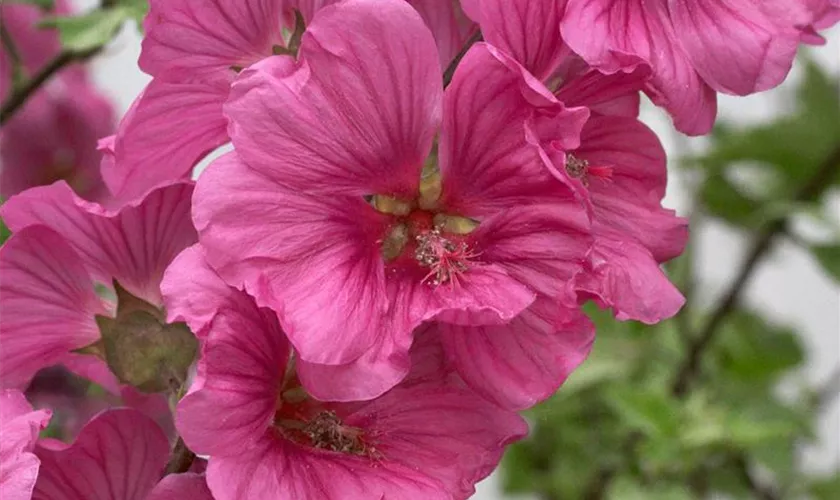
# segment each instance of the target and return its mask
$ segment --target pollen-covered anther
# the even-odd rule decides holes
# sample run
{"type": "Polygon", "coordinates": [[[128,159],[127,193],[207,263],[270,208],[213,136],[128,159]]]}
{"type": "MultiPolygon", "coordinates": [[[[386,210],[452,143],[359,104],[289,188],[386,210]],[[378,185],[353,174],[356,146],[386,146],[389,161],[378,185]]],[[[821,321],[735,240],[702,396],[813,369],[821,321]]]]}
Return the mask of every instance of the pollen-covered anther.
{"type": "Polygon", "coordinates": [[[566,170],[569,176],[573,178],[578,179],[585,185],[589,185],[590,178],[594,177],[605,181],[611,179],[613,172],[612,167],[591,165],[588,160],[578,158],[572,154],[566,154],[566,170]]]}
{"type": "Polygon", "coordinates": [[[314,448],[328,449],[332,451],[357,455],[368,455],[373,451],[366,446],[362,438],[363,431],[358,428],[344,425],[334,411],[322,411],[306,423],[302,431],[310,440],[314,448]]]}
{"type": "Polygon", "coordinates": [[[465,242],[454,242],[442,236],[441,227],[437,226],[431,230],[416,235],[417,246],[415,252],[415,259],[421,266],[430,268],[430,272],[422,280],[433,285],[438,285],[449,282],[454,285],[458,285],[458,277],[467,270],[470,259],[478,255],[471,251],[465,242]]]}

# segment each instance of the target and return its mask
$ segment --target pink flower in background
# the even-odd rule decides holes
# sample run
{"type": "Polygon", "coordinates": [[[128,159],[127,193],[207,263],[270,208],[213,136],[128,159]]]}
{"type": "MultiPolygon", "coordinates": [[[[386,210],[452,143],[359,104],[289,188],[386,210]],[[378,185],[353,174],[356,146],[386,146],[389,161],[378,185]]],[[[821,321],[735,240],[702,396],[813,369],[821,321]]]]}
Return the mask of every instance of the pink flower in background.
{"type": "Polygon", "coordinates": [[[41,463],[33,452],[40,431],[46,427],[52,414],[47,410],[34,411],[21,392],[16,390],[0,390],[0,494],[4,500],[30,500],[41,463]]]}
{"type": "MultiPolygon", "coordinates": [[[[586,109],[568,109],[483,45],[476,46],[462,61],[444,98],[441,94],[441,73],[433,38],[416,13],[400,1],[351,1],[323,9],[304,35],[299,60],[275,56],[251,68],[235,83],[227,110],[236,151],[214,162],[200,178],[195,199],[194,218],[211,264],[232,285],[246,288],[260,304],[280,312],[284,329],[303,360],[318,364],[341,365],[358,361],[372,378],[395,382],[406,374],[413,329],[431,318],[463,326],[508,323],[542,295],[558,304],[538,331],[540,356],[553,358],[575,345],[574,359],[583,360],[591,341],[566,341],[563,325],[586,322],[575,305],[568,307],[567,285],[579,270],[590,244],[585,210],[562,183],[551,177],[541,145],[544,136],[575,148],[586,109]],[[438,156],[423,168],[440,125],[438,156]]],[[[565,377],[529,380],[543,398],[565,377]]],[[[323,399],[348,399],[347,388],[336,387],[337,392],[315,394],[323,399]]],[[[522,335],[521,342],[536,350],[529,335],[511,329],[507,335],[522,335]]],[[[495,388],[497,392],[516,393],[517,386],[495,388]]]]}
{"type": "Polygon", "coordinates": [[[653,77],[645,90],[654,102],[669,111],[678,130],[694,135],[708,133],[716,116],[716,92],[745,95],[775,87],[787,76],[804,28],[815,22],[815,14],[804,0],[567,0],[566,9],[561,26],[563,40],[595,68],[610,72],[625,66],[628,55],[640,57],[653,67],[653,77]]]}
{"type": "Polygon", "coordinates": [[[311,397],[307,392],[310,375],[317,381],[325,376],[310,365],[308,375],[301,372],[301,359],[296,359],[273,311],[260,307],[243,292],[227,287],[204,262],[201,247],[186,249],[167,273],[164,286],[166,297],[184,297],[189,291],[197,299],[173,305],[173,313],[202,333],[204,346],[199,368],[200,379],[178,406],[177,425],[186,443],[197,453],[211,456],[207,471],[207,482],[216,500],[241,500],[273,498],[340,500],[349,498],[464,499],[474,493],[473,485],[495,468],[505,445],[527,433],[525,422],[514,413],[501,410],[462,387],[446,367],[437,340],[430,332],[412,351],[412,372],[404,382],[375,400],[361,402],[325,403],[311,397]],[[192,283],[183,282],[186,276],[196,277],[192,283]]]}
{"type": "MultiPolygon", "coordinates": [[[[30,187],[49,184],[57,180],[66,180],[76,192],[87,199],[100,200],[108,196],[99,171],[100,156],[96,149],[96,143],[99,138],[112,132],[114,127],[114,111],[110,103],[89,80],[85,70],[81,65],[72,65],[60,72],[30,98],[4,126],[0,135],[0,196],[7,198],[30,187]]],[[[36,73],[61,50],[55,30],[41,30],[35,25],[43,15],[36,6],[4,3],[0,8],[4,27],[17,47],[23,69],[29,75],[36,73]]],[[[5,99],[9,92],[13,77],[11,60],[4,48],[0,53],[0,99],[5,99]]],[[[69,11],[64,1],[57,2],[57,12],[64,13],[69,11]]]]}
{"type": "MultiPolygon", "coordinates": [[[[115,142],[116,167],[102,171],[108,186],[121,199],[130,201],[160,183],[189,175],[196,163],[208,153],[229,141],[222,105],[227,98],[231,83],[239,72],[256,62],[284,50],[289,41],[283,30],[294,31],[293,9],[299,9],[306,23],[312,22],[317,11],[335,0],[151,0],[149,13],[144,23],[146,33],[139,62],[140,69],[155,77],[122,120],[115,142]]],[[[413,0],[440,40],[441,61],[450,61],[474,30],[474,25],[462,16],[455,1],[413,0]]]]}
{"type": "Polygon", "coordinates": [[[153,421],[136,410],[118,409],[101,413],[87,424],[73,443],[69,445],[53,440],[41,440],[35,453],[42,462],[32,500],[167,500],[187,498],[194,500],[213,500],[202,475],[191,473],[167,475],[161,479],[170,454],[170,447],[166,437],[153,421]]]}
{"type": "Polygon", "coordinates": [[[71,353],[95,342],[101,337],[95,315],[112,316],[117,304],[98,295],[93,286],[98,285],[112,297],[111,282],[115,280],[132,294],[154,305],[162,305],[159,286],[165,268],[180,251],[196,241],[196,235],[189,218],[192,184],[184,182],[162,187],[152,192],[138,204],[113,212],[77,197],[66,183],[61,182],[47,187],[34,188],[14,197],[3,205],[0,214],[14,234],[0,249],[0,267],[3,277],[0,287],[0,303],[3,313],[3,327],[0,333],[0,379],[4,387],[24,388],[39,369],[61,363],[77,373],[103,385],[114,393],[120,392],[116,381],[103,362],[94,356],[71,353]]]}

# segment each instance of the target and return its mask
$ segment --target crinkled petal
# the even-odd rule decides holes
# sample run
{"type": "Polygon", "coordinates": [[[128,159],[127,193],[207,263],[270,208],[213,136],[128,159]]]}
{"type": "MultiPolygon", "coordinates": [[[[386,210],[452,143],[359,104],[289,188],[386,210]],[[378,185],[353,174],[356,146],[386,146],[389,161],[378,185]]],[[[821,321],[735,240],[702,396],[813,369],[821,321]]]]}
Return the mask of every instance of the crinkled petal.
{"type": "Polygon", "coordinates": [[[464,14],[459,1],[455,0],[407,0],[419,13],[432,33],[437,44],[441,68],[445,70],[462,50],[468,41],[478,31],[478,26],[464,14]]]}
{"type": "Polygon", "coordinates": [[[38,370],[66,360],[72,350],[84,347],[98,340],[100,335],[93,315],[108,313],[94,291],[92,281],[79,256],[60,235],[43,226],[33,226],[17,231],[0,249],[0,266],[2,277],[0,281],[0,299],[3,315],[0,337],[0,379],[3,387],[25,388],[38,370]]]}
{"type": "Polygon", "coordinates": [[[541,144],[535,144],[526,137],[526,125],[534,121],[551,127],[538,139],[577,147],[580,131],[589,114],[585,108],[566,108],[538,81],[513,60],[488,44],[479,43],[472,47],[461,62],[445,95],[445,113],[439,152],[443,189],[441,204],[451,211],[472,216],[483,216],[520,205],[551,201],[565,193],[562,184],[552,178],[541,155],[541,144]]]}
{"type": "Polygon", "coordinates": [[[178,499],[201,500],[214,500],[212,495],[206,483],[204,474],[188,473],[181,474],[170,474],[166,476],[159,482],[144,500],[173,500],[178,499]]]}
{"type": "Polygon", "coordinates": [[[212,457],[208,466],[207,481],[216,500],[261,500],[269,498],[335,500],[356,499],[448,500],[452,498],[439,482],[415,470],[388,462],[373,462],[365,458],[303,448],[289,442],[283,442],[268,436],[256,445],[235,456],[212,457]]]}
{"type": "Polygon", "coordinates": [[[135,202],[160,185],[179,179],[189,179],[193,168],[205,155],[228,141],[227,121],[222,113],[222,106],[228,94],[228,86],[196,83],[169,83],[155,79],[146,88],[120,123],[113,149],[113,165],[102,164],[102,176],[118,202],[124,204],[135,202]]]}
{"type": "Polygon", "coordinates": [[[31,189],[9,200],[0,209],[3,219],[14,232],[32,225],[45,225],[58,233],[71,245],[95,279],[109,286],[113,278],[135,295],[155,304],[161,304],[159,285],[165,269],[181,250],[194,243],[197,238],[190,219],[190,203],[193,187],[191,182],[178,182],[153,190],[136,205],[128,206],[116,212],[106,210],[99,205],[85,201],[75,195],[66,183],[60,182],[49,186],[31,189]]]}
{"type": "Polygon", "coordinates": [[[761,6],[762,1],[714,0],[669,0],[668,5],[679,40],[694,68],[711,87],[718,91],[740,95],[745,95],[775,87],[784,80],[790,70],[800,40],[800,32],[791,25],[784,27],[782,19],[773,19],[761,6]]]}
{"type": "Polygon", "coordinates": [[[212,268],[207,264],[203,248],[199,245],[193,245],[180,253],[167,268],[161,283],[161,290],[167,313],[167,322],[185,322],[198,337],[204,337],[207,329],[220,310],[233,307],[238,308],[248,307],[253,300],[244,293],[226,284],[212,268]]]}
{"type": "Polygon", "coordinates": [[[594,327],[580,310],[566,308],[544,296],[507,325],[464,327],[439,323],[440,335],[449,359],[463,379],[477,392],[486,398],[506,408],[523,409],[530,407],[554,393],[577,366],[587,357],[594,339],[594,327]]]}
{"type": "Polygon", "coordinates": [[[551,74],[567,51],[560,35],[559,25],[564,3],[556,0],[462,0],[465,10],[480,26],[484,40],[510,55],[539,80],[543,80],[551,74]]]}
{"type": "Polygon", "coordinates": [[[146,33],[139,62],[140,68],[154,77],[173,82],[196,81],[232,81],[236,74],[236,68],[244,68],[260,59],[272,55],[272,45],[284,45],[281,33],[281,17],[284,0],[150,0],[148,14],[144,23],[146,33]]]}
{"type": "Polygon", "coordinates": [[[668,279],[659,267],[656,261],[643,246],[628,239],[621,240],[602,237],[597,240],[593,253],[593,270],[578,277],[577,289],[597,299],[603,305],[612,308],[617,319],[622,320],[634,319],[649,324],[654,324],[675,315],[686,301],[679,291],[668,279]]]}
{"type": "Polygon", "coordinates": [[[591,69],[564,82],[554,95],[567,106],[585,106],[594,112],[602,115],[634,117],[639,115],[640,97],[639,92],[644,88],[651,75],[651,67],[640,60],[639,64],[632,68],[626,68],[611,74],[605,74],[600,71],[591,69]]]}
{"type": "Polygon", "coordinates": [[[47,427],[52,413],[48,410],[33,410],[21,391],[15,390],[0,391],[0,459],[0,489],[4,500],[30,500],[41,462],[32,452],[41,430],[47,427]]]}
{"type": "Polygon", "coordinates": [[[300,64],[290,69],[288,57],[270,58],[242,75],[234,85],[225,112],[231,120],[231,137],[238,152],[251,167],[280,182],[304,192],[341,193],[360,196],[374,193],[414,196],[423,163],[430,149],[440,118],[441,75],[434,40],[420,17],[407,3],[396,0],[352,0],[321,9],[305,33],[300,50],[300,64]]]}
{"type": "Polygon", "coordinates": [[[134,410],[118,409],[104,412],[93,419],[85,426],[72,445],[58,450],[40,446],[36,452],[42,463],[33,498],[37,500],[145,500],[162,475],[170,450],[166,437],[154,421],[134,410]]]}
{"type": "Polygon", "coordinates": [[[592,66],[607,73],[613,73],[619,69],[637,65],[640,57],[653,67],[653,76],[646,90],[655,103],[665,108],[671,114],[678,129],[688,134],[697,135],[706,133],[711,129],[716,113],[716,94],[700,77],[692,66],[678,39],[678,35],[672,24],[664,2],[652,2],[644,0],[568,0],[566,12],[561,23],[561,32],[566,43],[592,66]]]}
{"type": "Polygon", "coordinates": [[[273,421],[277,398],[290,352],[289,344],[273,312],[267,309],[260,309],[252,302],[248,308],[229,308],[219,314],[213,322],[203,352],[204,384],[200,389],[185,396],[178,405],[176,425],[186,444],[196,453],[208,455],[230,455],[260,440],[273,421]]]}

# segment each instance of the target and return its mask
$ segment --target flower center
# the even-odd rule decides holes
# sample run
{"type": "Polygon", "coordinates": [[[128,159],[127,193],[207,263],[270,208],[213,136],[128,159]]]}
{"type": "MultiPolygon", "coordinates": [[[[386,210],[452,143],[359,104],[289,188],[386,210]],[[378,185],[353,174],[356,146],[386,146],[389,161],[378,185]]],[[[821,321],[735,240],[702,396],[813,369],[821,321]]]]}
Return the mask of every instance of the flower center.
{"type": "Polygon", "coordinates": [[[610,181],[613,174],[613,168],[606,166],[599,166],[591,165],[588,160],[578,158],[574,155],[570,153],[566,155],[566,171],[570,177],[580,180],[583,185],[588,186],[591,178],[595,178],[604,181],[610,181]]]}
{"type": "Polygon", "coordinates": [[[357,427],[346,425],[329,404],[312,399],[300,385],[296,375],[287,373],[287,380],[283,383],[283,387],[292,387],[281,391],[278,396],[274,420],[274,427],[283,437],[301,445],[339,453],[376,458],[381,456],[366,438],[364,429],[357,427]]]}
{"type": "Polygon", "coordinates": [[[371,205],[378,211],[393,217],[394,223],[381,242],[382,257],[390,267],[414,267],[423,270],[422,282],[435,286],[447,283],[457,287],[461,275],[467,271],[479,253],[471,249],[466,237],[478,227],[478,222],[469,218],[447,213],[440,207],[441,182],[439,171],[424,171],[416,199],[406,200],[384,195],[375,195],[370,198],[371,205]]]}

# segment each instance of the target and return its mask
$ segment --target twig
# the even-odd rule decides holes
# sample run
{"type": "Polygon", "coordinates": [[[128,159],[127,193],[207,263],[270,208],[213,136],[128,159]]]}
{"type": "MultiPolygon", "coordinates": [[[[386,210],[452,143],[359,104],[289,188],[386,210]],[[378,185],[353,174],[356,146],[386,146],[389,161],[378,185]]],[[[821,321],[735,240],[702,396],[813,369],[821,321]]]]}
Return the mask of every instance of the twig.
{"type": "Polygon", "coordinates": [[[190,468],[196,456],[185,444],[182,438],[179,437],[174,447],[169,461],[165,470],[165,474],[174,474],[187,472],[190,468]]]}
{"type": "Polygon", "coordinates": [[[22,59],[19,51],[16,45],[4,23],[0,20],[0,41],[2,45],[9,57],[12,68],[12,83],[13,87],[19,85],[25,76],[23,69],[22,59]]]}
{"type": "Polygon", "coordinates": [[[16,88],[12,92],[2,104],[0,108],[0,124],[4,124],[26,101],[33,93],[60,70],[71,63],[84,61],[99,51],[99,47],[88,51],[78,52],[65,50],[54,58],[34,76],[22,85],[16,88]]]}
{"type": "MultiPolygon", "coordinates": [[[[697,374],[702,355],[711,342],[724,320],[737,304],[740,295],[756,269],[758,264],[770,248],[773,241],[778,234],[786,232],[788,221],[785,216],[774,220],[766,225],[756,236],[746,259],[740,271],[701,332],[689,346],[688,355],[678,371],[673,387],[673,393],[678,396],[684,396],[697,374]]],[[[794,194],[792,201],[797,202],[809,201],[817,197],[828,185],[840,166],[840,146],[838,146],[820,166],[814,176],[794,194]]]]}
{"type": "Polygon", "coordinates": [[[754,497],[760,500],[781,500],[781,495],[770,486],[761,483],[751,472],[745,457],[740,454],[734,457],[734,465],[737,473],[741,476],[743,480],[748,486],[754,497]]]}
{"type": "Polygon", "coordinates": [[[477,30],[467,41],[459,52],[447,67],[443,74],[443,82],[445,88],[450,84],[456,69],[460,62],[473,44],[482,40],[483,38],[481,31],[477,30]]]}

